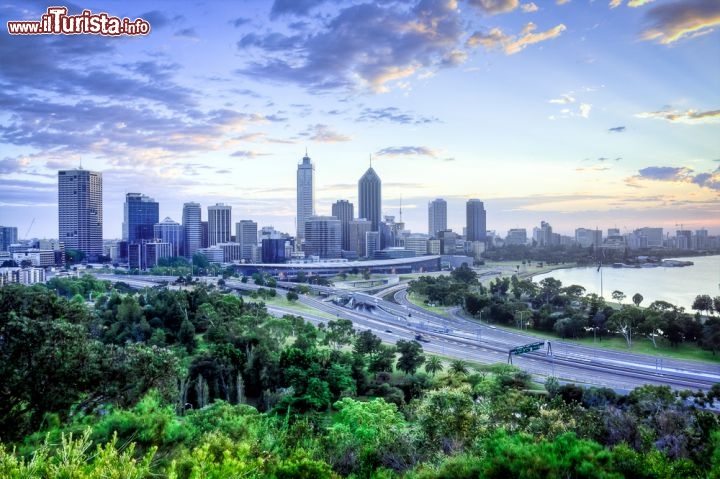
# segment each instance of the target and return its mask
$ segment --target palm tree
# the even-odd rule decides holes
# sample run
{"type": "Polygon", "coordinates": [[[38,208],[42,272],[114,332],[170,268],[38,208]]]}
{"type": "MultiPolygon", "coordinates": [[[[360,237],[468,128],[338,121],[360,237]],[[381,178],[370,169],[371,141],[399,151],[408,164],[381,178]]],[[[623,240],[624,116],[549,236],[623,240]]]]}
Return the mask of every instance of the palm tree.
{"type": "Polygon", "coordinates": [[[436,373],[444,369],[442,361],[436,356],[430,356],[425,364],[424,368],[426,372],[430,374],[434,377],[436,373]]]}
{"type": "Polygon", "coordinates": [[[459,374],[466,375],[468,372],[468,367],[466,362],[460,359],[452,361],[450,367],[450,371],[454,374],[461,375],[459,374]]]}

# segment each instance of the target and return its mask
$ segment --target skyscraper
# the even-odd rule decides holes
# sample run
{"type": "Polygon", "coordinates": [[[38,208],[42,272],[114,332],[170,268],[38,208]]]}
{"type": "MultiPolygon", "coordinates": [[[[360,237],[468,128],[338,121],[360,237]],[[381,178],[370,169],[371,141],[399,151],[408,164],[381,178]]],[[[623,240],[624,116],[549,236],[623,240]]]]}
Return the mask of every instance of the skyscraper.
{"type": "Polygon", "coordinates": [[[379,225],[381,218],[381,181],[379,177],[371,166],[360,179],[358,183],[359,214],[359,218],[363,218],[371,221],[371,231],[379,231],[379,225]]]}
{"type": "Polygon", "coordinates": [[[296,244],[300,246],[304,238],[305,230],[305,222],[309,217],[314,215],[315,183],[315,167],[312,163],[306,152],[306,154],[303,158],[297,169],[297,239],[296,244]]]}
{"type": "Polygon", "coordinates": [[[255,260],[254,255],[258,242],[258,236],[257,234],[258,230],[257,223],[251,220],[242,220],[236,224],[236,242],[240,244],[241,252],[241,258],[247,262],[255,260]]]}
{"type": "Polygon", "coordinates": [[[208,245],[211,246],[221,243],[226,243],[231,241],[231,206],[219,203],[214,206],[208,206],[208,245]]]}
{"type": "Polygon", "coordinates": [[[433,237],[437,238],[439,232],[447,229],[447,203],[444,199],[438,198],[428,203],[428,234],[433,237]]]}
{"type": "Polygon", "coordinates": [[[9,251],[9,246],[18,242],[18,232],[17,227],[0,226],[0,251],[9,251]]]}
{"type": "Polygon", "coordinates": [[[154,225],[159,223],[159,203],[147,196],[139,193],[127,193],[124,207],[123,240],[131,244],[154,240],[154,225]]]}
{"type": "Polygon", "coordinates": [[[81,251],[91,260],[97,259],[103,252],[103,209],[102,186],[102,173],[85,170],[80,168],[73,170],[63,170],[58,172],[58,210],[59,240],[64,243],[66,251],[75,249],[81,251]]]}
{"type": "Polygon", "coordinates": [[[184,255],[185,248],[184,247],[184,230],[181,225],[167,216],[163,221],[154,225],[154,238],[166,243],[171,244],[171,257],[178,257],[184,255]]]}
{"type": "Polygon", "coordinates": [[[466,241],[485,241],[487,238],[486,213],[483,202],[477,199],[469,199],[466,204],[466,241]]]}
{"type": "Polygon", "coordinates": [[[198,249],[202,247],[202,231],[201,208],[200,204],[192,202],[183,204],[182,225],[184,229],[185,238],[184,245],[184,255],[190,259],[198,249]]]}
{"type": "Polygon", "coordinates": [[[341,240],[342,250],[347,251],[351,251],[350,240],[350,223],[354,218],[354,205],[347,200],[337,200],[332,206],[332,216],[336,217],[341,223],[341,240]]]}
{"type": "Polygon", "coordinates": [[[337,218],[330,216],[311,216],[305,220],[305,240],[304,251],[307,256],[317,256],[324,259],[332,259],[341,257],[341,222],[337,218]]]}

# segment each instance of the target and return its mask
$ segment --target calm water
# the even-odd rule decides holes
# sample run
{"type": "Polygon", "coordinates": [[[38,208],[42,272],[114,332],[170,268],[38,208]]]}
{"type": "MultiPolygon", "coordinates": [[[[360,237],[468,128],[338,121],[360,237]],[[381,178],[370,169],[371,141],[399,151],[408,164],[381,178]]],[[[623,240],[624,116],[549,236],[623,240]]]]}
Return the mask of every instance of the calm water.
{"type": "MultiPolygon", "coordinates": [[[[720,296],[720,256],[677,258],[694,262],[693,266],[684,267],[628,268],[614,268],[607,266],[602,267],[602,295],[610,300],[612,291],[620,290],[627,296],[624,302],[631,303],[631,297],[636,293],[640,293],[644,299],[640,306],[648,306],[652,301],[663,300],[675,305],[685,307],[686,311],[692,312],[691,306],[697,294],[707,294],[712,297],[720,296]]],[[[558,270],[535,276],[533,279],[536,283],[547,277],[553,277],[561,281],[564,287],[575,284],[585,287],[587,293],[601,294],[601,276],[596,267],[584,267],[558,270]]]]}

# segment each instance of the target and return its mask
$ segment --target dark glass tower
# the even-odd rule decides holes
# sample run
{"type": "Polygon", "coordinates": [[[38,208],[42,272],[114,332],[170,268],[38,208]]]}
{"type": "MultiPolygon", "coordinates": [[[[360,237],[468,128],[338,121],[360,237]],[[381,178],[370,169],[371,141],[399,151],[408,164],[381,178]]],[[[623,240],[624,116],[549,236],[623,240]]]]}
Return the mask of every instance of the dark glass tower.
{"type": "Polygon", "coordinates": [[[130,244],[146,241],[152,241],[154,238],[154,225],[159,223],[159,203],[147,196],[139,193],[127,193],[124,208],[123,239],[130,244]]]}
{"type": "Polygon", "coordinates": [[[470,199],[466,205],[466,241],[485,241],[487,237],[486,232],[486,213],[483,202],[477,199],[470,199]]]}

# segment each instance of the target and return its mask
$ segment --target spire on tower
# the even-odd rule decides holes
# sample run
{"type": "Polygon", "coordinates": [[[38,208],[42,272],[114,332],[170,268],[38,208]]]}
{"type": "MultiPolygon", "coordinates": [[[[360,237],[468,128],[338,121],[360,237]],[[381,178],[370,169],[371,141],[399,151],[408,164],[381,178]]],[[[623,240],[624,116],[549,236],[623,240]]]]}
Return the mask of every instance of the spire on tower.
{"type": "Polygon", "coordinates": [[[402,223],[402,193],[400,196],[399,217],[399,222],[402,223]]]}

